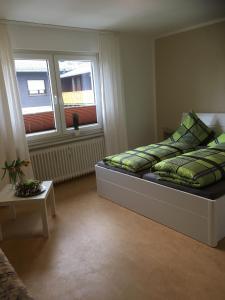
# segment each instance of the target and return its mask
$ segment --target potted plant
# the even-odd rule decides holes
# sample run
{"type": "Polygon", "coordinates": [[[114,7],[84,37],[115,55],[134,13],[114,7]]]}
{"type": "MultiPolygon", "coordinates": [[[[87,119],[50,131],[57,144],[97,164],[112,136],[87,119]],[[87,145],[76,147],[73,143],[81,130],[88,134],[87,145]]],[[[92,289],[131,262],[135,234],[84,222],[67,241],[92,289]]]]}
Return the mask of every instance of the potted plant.
{"type": "Polygon", "coordinates": [[[5,177],[8,172],[9,179],[13,189],[15,190],[15,195],[19,197],[27,197],[35,195],[40,193],[44,190],[42,190],[41,181],[37,180],[29,179],[25,179],[25,175],[22,169],[23,167],[27,167],[29,165],[30,161],[17,159],[10,162],[5,161],[4,167],[2,167],[3,173],[1,180],[5,178],[5,177]]]}

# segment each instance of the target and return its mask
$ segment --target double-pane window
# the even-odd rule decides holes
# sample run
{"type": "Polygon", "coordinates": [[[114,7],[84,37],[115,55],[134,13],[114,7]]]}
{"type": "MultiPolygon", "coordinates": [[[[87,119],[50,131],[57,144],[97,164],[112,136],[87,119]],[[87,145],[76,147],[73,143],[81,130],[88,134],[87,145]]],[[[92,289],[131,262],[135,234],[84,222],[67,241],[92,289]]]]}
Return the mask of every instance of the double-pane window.
{"type": "Polygon", "coordinates": [[[75,132],[79,131],[85,135],[102,128],[101,116],[100,93],[97,58],[94,56],[70,56],[23,54],[16,54],[15,61],[15,66],[25,127],[26,133],[29,140],[39,140],[48,137],[73,137],[75,132]]]}

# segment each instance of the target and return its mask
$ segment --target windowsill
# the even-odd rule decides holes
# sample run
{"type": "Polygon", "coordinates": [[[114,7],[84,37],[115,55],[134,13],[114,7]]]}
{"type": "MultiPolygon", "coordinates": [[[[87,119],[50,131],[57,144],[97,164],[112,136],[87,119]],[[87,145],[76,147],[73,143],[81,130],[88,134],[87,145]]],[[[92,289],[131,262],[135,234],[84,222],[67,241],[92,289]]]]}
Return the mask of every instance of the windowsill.
{"type": "Polygon", "coordinates": [[[33,151],[39,149],[47,148],[58,145],[67,144],[76,142],[101,136],[104,136],[103,129],[95,129],[97,130],[92,130],[88,132],[82,132],[78,133],[74,131],[67,135],[61,136],[55,136],[44,138],[40,140],[28,140],[28,146],[30,151],[33,151]]]}

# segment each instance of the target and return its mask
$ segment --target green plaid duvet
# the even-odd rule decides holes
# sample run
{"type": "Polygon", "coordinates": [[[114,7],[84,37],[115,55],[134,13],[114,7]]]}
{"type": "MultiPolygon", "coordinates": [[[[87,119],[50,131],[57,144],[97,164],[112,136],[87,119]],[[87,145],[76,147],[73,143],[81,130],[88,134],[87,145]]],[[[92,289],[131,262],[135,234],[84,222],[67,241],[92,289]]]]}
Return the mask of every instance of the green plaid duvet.
{"type": "Polygon", "coordinates": [[[155,164],[161,161],[193,150],[193,147],[187,144],[183,143],[175,143],[167,145],[159,143],[160,144],[152,144],[147,146],[143,146],[132,150],[127,151],[123,153],[106,157],[103,161],[108,165],[115,167],[121,168],[133,172],[137,172],[149,169],[155,164]]]}
{"type": "Polygon", "coordinates": [[[225,144],[220,144],[210,147],[194,151],[157,163],[151,170],[159,175],[159,179],[183,185],[199,188],[201,188],[217,182],[223,178],[225,178],[225,144]]]}

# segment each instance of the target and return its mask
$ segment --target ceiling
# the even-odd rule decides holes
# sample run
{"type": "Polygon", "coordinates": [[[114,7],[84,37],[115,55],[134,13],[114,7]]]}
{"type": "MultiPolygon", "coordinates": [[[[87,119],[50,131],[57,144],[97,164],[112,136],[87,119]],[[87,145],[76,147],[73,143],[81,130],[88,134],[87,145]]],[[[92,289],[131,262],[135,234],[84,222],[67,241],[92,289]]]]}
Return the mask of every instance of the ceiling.
{"type": "Polygon", "coordinates": [[[44,0],[0,0],[0,18],[3,19],[66,26],[105,30],[128,31],[147,31],[155,35],[163,34],[168,32],[180,30],[185,28],[225,17],[225,0],[44,0]]]}

